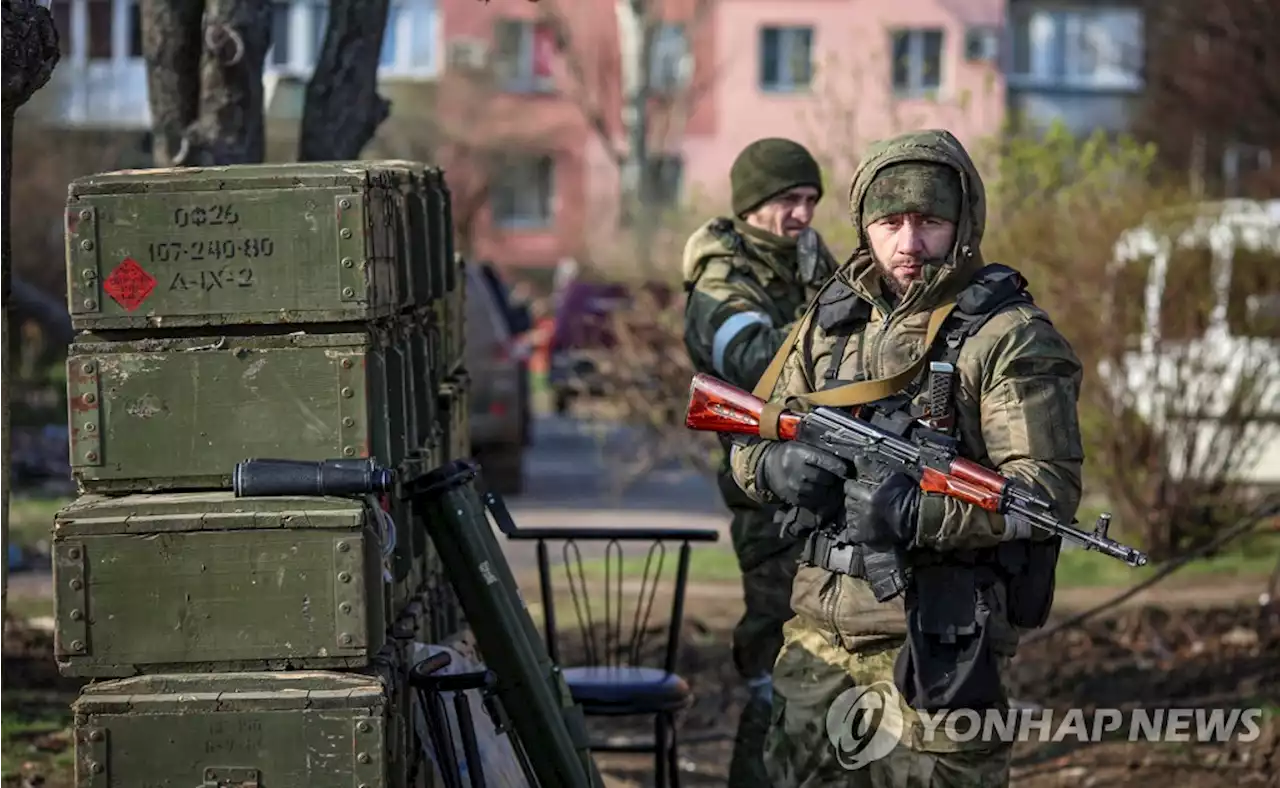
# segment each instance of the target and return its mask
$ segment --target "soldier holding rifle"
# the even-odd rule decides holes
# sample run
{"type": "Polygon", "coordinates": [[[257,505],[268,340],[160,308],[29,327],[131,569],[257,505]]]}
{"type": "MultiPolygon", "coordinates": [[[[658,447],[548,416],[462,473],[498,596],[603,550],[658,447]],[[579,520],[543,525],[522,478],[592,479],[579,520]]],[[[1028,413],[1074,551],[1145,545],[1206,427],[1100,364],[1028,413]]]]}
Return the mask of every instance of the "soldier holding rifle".
{"type": "MultiPolygon", "coordinates": [[[[764,757],[774,786],[1001,786],[1008,782],[1010,743],[925,735],[919,711],[1005,708],[1004,669],[1016,650],[1019,629],[1039,626],[1047,614],[1060,539],[1010,515],[1002,515],[946,495],[925,492],[909,474],[858,467],[856,476],[878,479],[874,485],[849,481],[848,463],[799,440],[754,440],[733,448],[733,476],[750,498],[819,513],[794,584],[784,644],[774,667],[774,709],[764,757]],[[903,711],[900,740],[888,752],[857,754],[858,743],[832,709],[878,682],[895,690],[903,711]],[[905,556],[911,575],[904,593],[879,602],[855,560],[840,551],[851,544],[854,550],[892,548],[905,556]]],[[[1070,523],[1080,502],[1083,449],[1076,410],[1082,367],[1069,344],[1031,298],[1019,273],[1008,267],[985,264],[980,248],[987,217],[983,182],[968,153],[951,133],[935,129],[906,134],[872,145],[850,185],[850,211],[859,242],[851,261],[821,290],[756,387],[756,395],[772,402],[845,408],[872,404],[890,424],[897,415],[955,437],[962,455],[1011,478],[1070,523]]]]}

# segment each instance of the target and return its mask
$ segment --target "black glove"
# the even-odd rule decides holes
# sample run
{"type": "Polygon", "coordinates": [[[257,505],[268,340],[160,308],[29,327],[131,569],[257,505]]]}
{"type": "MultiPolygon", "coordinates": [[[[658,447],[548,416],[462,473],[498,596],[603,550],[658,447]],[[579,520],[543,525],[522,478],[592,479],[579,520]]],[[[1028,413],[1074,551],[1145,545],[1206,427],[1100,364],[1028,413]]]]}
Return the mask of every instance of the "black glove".
{"type": "Polygon", "coordinates": [[[844,484],[846,518],[851,527],[851,540],[857,543],[906,546],[915,538],[919,511],[920,490],[917,481],[903,473],[895,473],[873,488],[862,482],[851,480],[844,484]]]}
{"type": "Polygon", "coordinates": [[[831,454],[800,443],[787,441],[771,443],[763,452],[758,467],[757,484],[791,505],[817,511],[839,504],[841,486],[847,467],[845,462],[831,454]]]}

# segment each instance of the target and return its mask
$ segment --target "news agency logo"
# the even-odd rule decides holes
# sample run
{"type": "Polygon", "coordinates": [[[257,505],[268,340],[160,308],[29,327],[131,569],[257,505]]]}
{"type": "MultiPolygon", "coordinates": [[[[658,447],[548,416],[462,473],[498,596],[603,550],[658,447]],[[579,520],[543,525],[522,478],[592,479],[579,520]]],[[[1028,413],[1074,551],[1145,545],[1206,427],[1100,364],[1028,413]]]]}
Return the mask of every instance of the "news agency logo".
{"type": "MultiPolygon", "coordinates": [[[[1051,709],[1025,707],[981,712],[965,709],[916,713],[919,721],[918,735],[925,744],[941,738],[952,742],[1061,742],[1068,739],[1092,744],[1109,739],[1154,742],[1224,743],[1228,741],[1252,742],[1260,736],[1264,710],[1260,708],[1137,708],[1128,710],[1071,708],[1062,712],[1051,709]]],[[[859,769],[886,756],[901,742],[905,728],[902,699],[893,682],[881,680],[866,687],[854,686],[838,695],[826,714],[826,731],[838,761],[848,770],[859,769]]]]}
{"type": "Polygon", "coordinates": [[[855,686],[841,693],[828,710],[826,717],[827,735],[833,746],[837,760],[845,769],[856,770],[888,755],[900,742],[905,727],[899,692],[891,681],[882,680],[865,687],[855,686]]]}

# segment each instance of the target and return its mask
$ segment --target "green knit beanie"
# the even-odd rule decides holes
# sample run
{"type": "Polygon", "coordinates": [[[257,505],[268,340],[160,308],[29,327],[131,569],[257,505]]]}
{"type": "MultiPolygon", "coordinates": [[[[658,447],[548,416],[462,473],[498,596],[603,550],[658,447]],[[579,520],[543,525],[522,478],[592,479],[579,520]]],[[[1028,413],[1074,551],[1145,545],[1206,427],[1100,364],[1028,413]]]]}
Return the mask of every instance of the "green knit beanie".
{"type": "Polygon", "coordinates": [[[811,186],[817,189],[820,198],[823,190],[821,171],[817,162],[805,147],[791,140],[780,138],[764,138],[751,143],[738,156],[731,167],[732,209],[735,215],[740,217],[775,196],[797,186],[811,186]]]}

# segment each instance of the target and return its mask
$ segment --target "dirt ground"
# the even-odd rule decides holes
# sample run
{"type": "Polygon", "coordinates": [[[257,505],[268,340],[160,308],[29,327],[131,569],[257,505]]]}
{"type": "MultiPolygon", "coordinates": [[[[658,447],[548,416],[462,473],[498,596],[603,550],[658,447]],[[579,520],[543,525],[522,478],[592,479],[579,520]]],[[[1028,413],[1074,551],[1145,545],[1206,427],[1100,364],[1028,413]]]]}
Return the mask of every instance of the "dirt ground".
{"type": "MultiPolygon", "coordinates": [[[[1088,745],[1069,740],[1050,744],[1019,744],[1015,752],[1012,785],[1034,787],[1175,784],[1183,788],[1280,786],[1280,611],[1274,603],[1260,604],[1258,584],[1216,583],[1199,589],[1172,580],[1163,599],[1150,596],[1023,648],[1016,659],[1014,681],[1018,700],[1054,708],[1160,706],[1262,707],[1269,710],[1257,740],[1220,745],[1133,744],[1122,742],[1088,745]]],[[[6,627],[3,665],[5,726],[23,725],[5,733],[5,786],[70,787],[71,743],[66,731],[67,707],[80,682],[59,677],[51,658],[51,636],[22,627],[6,627]]],[[[731,664],[728,634],[737,615],[732,589],[690,594],[679,667],[698,697],[682,721],[682,761],[685,786],[723,786],[734,728],[742,699],[731,664]]],[[[646,755],[596,754],[609,786],[652,786],[652,760],[646,755]]],[[[1059,617],[1107,596],[1107,589],[1091,589],[1083,595],[1059,595],[1059,617]]],[[[608,731],[620,735],[648,732],[647,723],[639,728],[611,726],[608,731]]]]}

